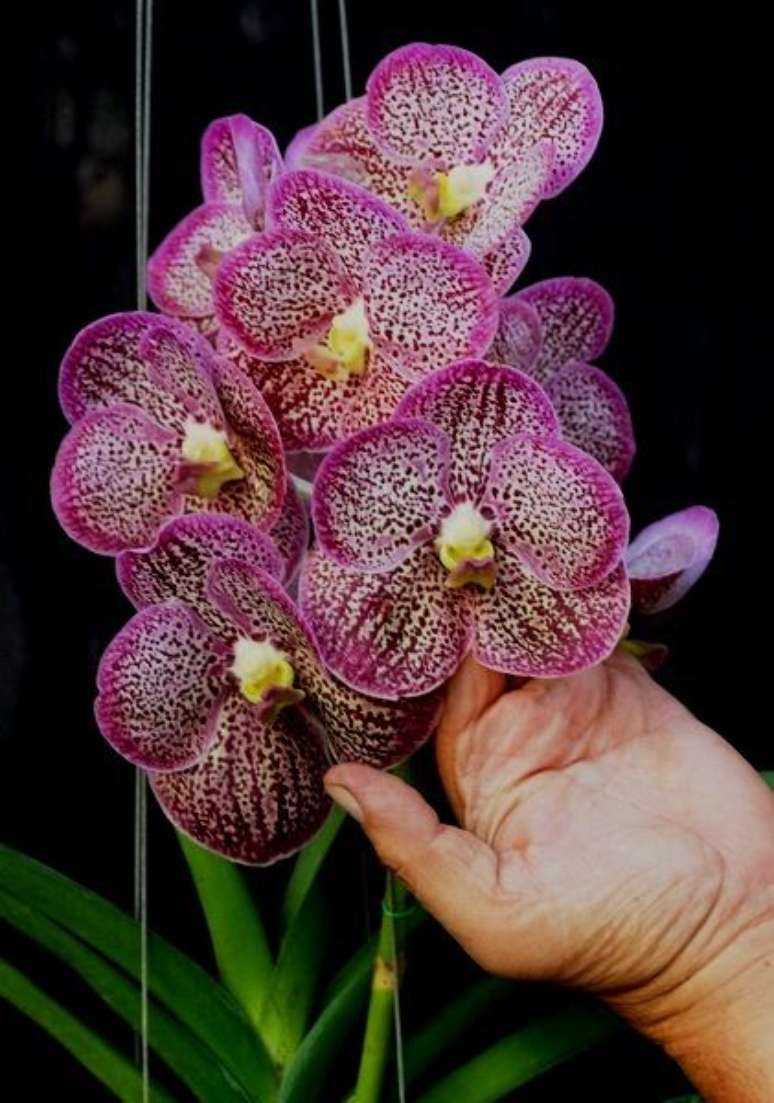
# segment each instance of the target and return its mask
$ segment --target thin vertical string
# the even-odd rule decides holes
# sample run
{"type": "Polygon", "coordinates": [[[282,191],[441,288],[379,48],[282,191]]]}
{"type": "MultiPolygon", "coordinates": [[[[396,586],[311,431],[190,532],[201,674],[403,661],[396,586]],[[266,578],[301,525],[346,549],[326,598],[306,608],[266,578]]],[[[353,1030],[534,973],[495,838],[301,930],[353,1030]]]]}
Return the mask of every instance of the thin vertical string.
{"type": "Polygon", "coordinates": [[[352,99],[352,85],[348,25],[346,5],[346,0],[339,0],[338,6],[339,10],[339,16],[342,60],[345,94],[345,99],[348,101],[352,99]]]}
{"type": "MultiPolygon", "coordinates": [[[[144,310],[147,305],[146,275],[148,244],[152,33],[152,0],[136,0],[135,44],[135,248],[137,310],[144,310]]],[[[147,784],[144,772],[138,769],[135,774],[134,807],[134,914],[139,926],[140,1002],[140,1029],[136,1044],[136,1061],[141,1066],[143,1103],[149,1103],[150,1095],[148,1028],[148,979],[147,784]]]]}
{"type": "Polygon", "coordinates": [[[395,984],[393,994],[393,1015],[395,1042],[396,1068],[396,1077],[399,1103],[406,1103],[402,1021],[400,997],[401,983],[399,949],[397,930],[401,917],[396,906],[394,878],[391,872],[387,874],[387,889],[388,905],[393,915],[390,927],[391,937],[391,953],[395,979],[395,984]]]}
{"type": "Polygon", "coordinates": [[[318,122],[323,118],[324,110],[321,43],[319,19],[318,0],[311,0],[311,17],[314,63],[316,110],[318,122]]]}

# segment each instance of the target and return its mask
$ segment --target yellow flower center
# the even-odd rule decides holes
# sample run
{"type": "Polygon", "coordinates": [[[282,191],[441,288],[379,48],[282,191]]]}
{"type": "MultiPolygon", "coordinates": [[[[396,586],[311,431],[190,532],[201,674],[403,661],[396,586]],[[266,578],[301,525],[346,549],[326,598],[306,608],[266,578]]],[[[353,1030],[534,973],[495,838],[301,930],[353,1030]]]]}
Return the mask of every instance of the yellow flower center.
{"type": "Polygon", "coordinates": [[[489,537],[491,525],[471,503],[463,502],[456,506],[452,513],[443,520],[436,544],[440,560],[449,573],[446,583],[450,588],[457,588],[473,582],[488,590],[493,586],[495,578],[494,547],[489,537]]]}
{"type": "Polygon", "coordinates": [[[495,171],[490,161],[479,164],[453,166],[448,173],[419,170],[410,175],[408,191],[409,196],[421,205],[425,219],[432,223],[455,218],[483,198],[495,171]]]}
{"type": "Polygon", "coordinates": [[[316,345],[304,353],[307,362],[325,377],[338,382],[344,382],[352,375],[360,375],[365,371],[372,346],[369,335],[368,325],[363,300],[359,298],[345,310],[334,317],[325,343],[316,345]]]}
{"type": "Polygon", "coordinates": [[[239,638],[234,645],[234,658],[230,669],[239,684],[240,690],[244,697],[253,704],[266,702],[274,696],[278,709],[300,695],[283,692],[292,689],[294,680],[294,671],[286,656],[268,641],[257,641],[247,638],[239,638]]]}
{"type": "Polygon", "coordinates": [[[207,422],[199,422],[190,417],[185,423],[185,433],[181,450],[183,459],[191,466],[192,486],[191,493],[209,499],[216,497],[224,483],[243,478],[245,473],[236,462],[229,448],[226,435],[222,430],[216,428],[207,422]]]}

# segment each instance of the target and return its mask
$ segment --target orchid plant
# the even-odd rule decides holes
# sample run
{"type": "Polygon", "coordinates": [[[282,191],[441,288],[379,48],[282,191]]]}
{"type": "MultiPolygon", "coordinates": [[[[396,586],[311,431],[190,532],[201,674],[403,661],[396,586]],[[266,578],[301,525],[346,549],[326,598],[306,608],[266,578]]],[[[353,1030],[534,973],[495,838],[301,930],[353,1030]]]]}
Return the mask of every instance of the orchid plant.
{"type": "MultiPolygon", "coordinates": [[[[198,1100],[319,1100],[327,1071],[367,997],[369,973],[375,960],[366,1038],[353,1100],[374,1103],[383,1096],[391,1005],[399,977],[394,935],[409,933],[422,917],[391,886],[380,937],[347,965],[324,999],[317,994],[320,930],[319,870],[340,826],[321,783],[328,764],[350,759],[386,768],[403,763],[433,734],[447,682],[466,655],[517,678],[554,678],[600,663],[618,646],[649,651],[628,637],[631,615],[663,613],[687,592],[711,560],[719,528],[713,511],[696,505],[646,527],[632,542],[622,484],[636,452],[629,409],[619,386],[596,364],[613,332],[612,297],[592,279],[562,276],[511,291],[530,254],[524,223],[537,205],[562,193],[591,158],[603,125],[600,95],[592,75],[577,62],[550,57],[519,62],[499,76],[481,59],[457,47],[414,44],[391,53],[374,69],[365,91],[295,137],[283,158],[270,131],[241,114],[215,120],[202,137],[201,176],[203,200],[159,245],[148,266],[148,291],[158,311],[117,314],[91,324],[76,337],[61,366],[59,398],[69,425],[51,476],[53,508],[68,535],[93,552],[115,557],[118,582],[136,611],[101,657],[95,721],[109,745],[148,776],[155,799],[178,831],[211,932],[221,983],[154,935],[150,947],[151,1045],[198,1100]],[[299,852],[285,898],[282,939],[275,954],[238,865],[266,865],[299,852]]],[[[133,922],[106,903],[10,850],[1,852],[9,890],[0,897],[0,913],[63,958],[136,1028],[139,967],[133,922]]],[[[424,1039],[408,1040],[407,1076],[415,1079],[504,989],[488,982],[445,1010],[424,1039]]],[[[137,1075],[126,1059],[40,1011],[42,1020],[121,1098],[138,1099],[137,1075]]],[[[551,1063],[606,1035],[611,1023],[568,1010],[552,1024],[551,1063]]],[[[543,1066],[538,1058],[529,1067],[514,1059],[507,1082],[481,1067],[470,1101],[500,1099],[543,1066]]],[[[443,1079],[422,1099],[447,1100],[443,1079]]],[[[33,999],[20,979],[17,1003],[33,999]]],[[[159,1083],[152,1098],[171,1098],[159,1083]]]]}

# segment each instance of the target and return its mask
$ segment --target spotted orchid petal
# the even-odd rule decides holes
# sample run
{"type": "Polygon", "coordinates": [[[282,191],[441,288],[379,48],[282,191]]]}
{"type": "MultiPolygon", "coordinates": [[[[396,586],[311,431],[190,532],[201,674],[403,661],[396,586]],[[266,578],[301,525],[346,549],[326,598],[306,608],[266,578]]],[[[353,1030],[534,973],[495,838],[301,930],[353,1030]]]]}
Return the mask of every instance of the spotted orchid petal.
{"type": "Polygon", "coordinates": [[[653,614],[666,610],[678,602],[702,575],[713,556],[719,533],[719,523],[715,511],[703,506],[693,506],[662,519],[645,528],[631,543],[626,556],[631,581],[633,605],[639,612],[653,614]]]}
{"type": "Polygon", "coordinates": [[[423,544],[393,570],[380,573],[357,572],[340,566],[317,551],[310,552],[302,566],[299,590],[300,607],[311,626],[326,665],[348,686],[382,698],[415,697],[438,688],[449,678],[470,646],[473,630],[473,614],[470,596],[466,590],[445,587],[446,573],[432,544],[423,544]]]}
{"type": "Polygon", "coordinates": [[[496,291],[501,294],[507,292],[521,273],[529,258],[531,251],[531,243],[520,226],[515,226],[506,236],[487,250],[482,259],[482,265],[489,276],[496,291]]]}
{"type": "Polygon", "coordinates": [[[335,110],[316,126],[308,128],[296,136],[285,158],[289,169],[306,168],[319,170],[350,180],[378,196],[406,217],[414,227],[420,228],[424,221],[420,207],[409,194],[409,170],[405,165],[393,160],[381,151],[369,129],[366,120],[366,97],[350,100],[335,110]]]}
{"type": "Polygon", "coordinates": [[[116,750],[135,765],[161,771],[181,769],[200,759],[212,743],[219,709],[226,691],[225,673],[218,645],[208,630],[188,608],[177,601],[144,609],[133,617],[104,653],[98,672],[99,695],[96,705],[96,718],[103,735],[116,750]]]}
{"type": "Polygon", "coordinates": [[[182,338],[177,327],[173,330],[164,321],[161,325],[151,326],[142,337],[138,346],[138,354],[146,362],[148,377],[151,383],[173,397],[179,404],[185,415],[208,421],[215,425],[221,425],[223,421],[223,412],[214,387],[211,373],[214,366],[214,359],[209,347],[205,356],[196,355],[187,339],[182,338]]]}
{"type": "Polygon", "coordinates": [[[285,574],[285,565],[278,550],[270,539],[253,526],[233,517],[194,513],[175,518],[163,526],[154,544],[148,550],[123,552],[117,559],[117,577],[123,591],[137,609],[177,599],[193,610],[212,631],[227,638],[234,633],[229,621],[225,626],[222,614],[213,607],[206,594],[207,580],[212,563],[224,558],[233,559],[261,569],[280,580],[285,574]]]}
{"type": "Polygon", "coordinates": [[[434,373],[409,391],[396,410],[396,419],[417,418],[429,421],[445,432],[450,441],[449,491],[454,501],[479,502],[487,483],[490,455],[496,443],[521,432],[554,437],[559,434],[559,424],[552,406],[539,386],[525,375],[509,368],[479,360],[465,360],[434,373]]]}
{"type": "Polygon", "coordinates": [[[201,182],[203,195],[206,201],[240,206],[252,230],[263,228],[263,219],[266,192],[270,184],[282,171],[282,160],[275,140],[271,132],[245,115],[238,114],[214,120],[209,126],[202,137],[201,156],[201,182]]]}
{"type": "Polygon", "coordinates": [[[321,172],[306,170],[283,174],[270,191],[268,210],[269,226],[273,228],[301,231],[315,236],[336,253],[353,283],[359,287],[366,255],[371,247],[384,238],[410,230],[407,221],[385,203],[357,185],[321,172]]]}
{"type": "Polygon", "coordinates": [[[501,300],[499,327],[489,353],[489,358],[494,361],[509,365],[529,375],[533,374],[533,367],[540,352],[542,341],[542,330],[540,318],[535,308],[517,296],[501,300]]]}
{"type": "Polygon", "coordinates": [[[635,444],[631,417],[626,399],[618,386],[600,368],[577,361],[571,361],[552,376],[546,385],[546,391],[558,415],[564,439],[593,456],[619,483],[629,471],[635,452],[635,444]]]}
{"type": "Polygon", "coordinates": [[[418,420],[394,420],[363,431],[340,444],[326,457],[315,479],[312,512],[316,536],[325,555],[341,565],[364,571],[383,571],[398,565],[435,532],[447,503],[445,485],[449,451],[448,437],[434,425],[418,420]]]}
{"type": "Polygon", "coordinates": [[[206,341],[178,322],[145,312],[129,312],[107,316],[87,326],[77,335],[62,361],[59,379],[59,397],[63,411],[72,425],[88,413],[119,403],[132,403],[144,410],[154,420],[167,427],[180,429],[187,413],[185,406],[150,373],[148,359],[140,350],[149,332],[163,329],[188,346],[194,362],[202,369],[212,358],[212,350],[206,341]]]}
{"type": "Polygon", "coordinates": [[[532,59],[515,64],[505,71],[502,78],[509,105],[508,122],[497,143],[495,160],[517,160],[540,139],[551,139],[555,152],[551,174],[544,190],[544,198],[553,197],[563,190],[582,170],[591,158],[600,137],[603,119],[602,103],[597,83],[585,67],[575,60],[548,57],[532,59]]]}
{"type": "Polygon", "coordinates": [[[254,706],[235,693],[228,697],[220,711],[214,742],[207,755],[189,768],[174,773],[151,773],[151,786],[159,804],[174,825],[201,846],[230,860],[250,865],[267,865],[302,848],[322,826],[331,806],[321,782],[327,765],[313,729],[296,709],[283,709],[271,724],[260,719],[254,706]]]}
{"type": "Polygon", "coordinates": [[[117,404],[108,408],[89,413],[73,426],[60,445],[52,475],[51,488],[53,508],[62,527],[73,540],[100,554],[116,554],[129,548],[150,545],[163,521],[180,510],[181,494],[178,488],[179,440],[176,434],[154,423],[133,405],[117,404]]]}
{"type": "MultiPolygon", "coordinates": [[[[523,289],[515,295],[514,299],[530,306],[538,313],[542,331],[542,345],[540,354],[532,369],[532,374],[541,383],[547,382],[553,374],[571,360],[592,361],[604,351],[612,333],[614,314],[613,302],[607,292],[593,280],[573,277],[557,277],[540,282],[523,289]]],[[[512,300],[505,300],[504,309],[512,300]]]]}
{"type": "Polygon", "coordinates": [[[503,85],[497,74],[477,56],[457,47],[417,43],[398,49],[383,59],[370,76],[367,86],[367,124],[378,144],[393,157],[411,165],[426,161],[440,161],[446,165],[475,163],[482,157],[505,119],[507,105],[503,85]]]}
{"type": "Polygon", "coordinates": [[[472,649],[480,662],[491,669],[525,677],[549,678],[563,676],[594,665],[607,657],[614,649],[624,630],[629,609],[629,587],[625,569],[620,565],[598,583],[580,590],[562,590],[549,587],[524,568],[517,553],[504,550],[498,557],[498,581],[491,591],[475,593],[475,612],[476,634],[472,649]]]}
{"type": "Polygon", "coordinates": [[[299,129],[288,144],[283,155],[284,164],[287,171],[294,171],[303,166],[303,154],[321,124],[316,122],[299,129]]]}
{"type": "Polygon", "coordinates": [[[253,228],[245,217],[241,207],[233,204],[209,202],[193,210],[167,235],[149,259],[147,275],[149,296],[160,310],[172,315],[207,320],[213,316],[213,277],[223,255],[253,234],[253,228]]]}
{"type": "Polygon", "coordinates": [[[526,569],[547,586],[570,590],[583,589],[600,581],[613,570],[623,557],[628,537],[628,515],[620,488],[597,461],[564,441],[522,433],[498,443],[493,449],[488,488],[484,502],[493,512],[497,529],[498,546],[505,545],[519,558],[526,569]]]}
{"type": "Polygon", "coordinates": [[[310,538],[310,529],[308,508],[296,490],[291,478],[289,476],[281,513],[269,533],[270,538],[279,553],[282,563],[282,572],[279,576],[287,587],[296,579],[302,558],[308,547],[310,538]]]}
{"type": "Polygon", "coordinates": [[[499,307],[495,291],[484,269],[462,250],[434,238],[417,234],[396,235],[376,245],[368,255],[365,268],[364,297],[370,337],[379,353],[387,357],[395,370],[411,381],[454,360],[482,354],[490,345],[497,327],[499,307]]]}
{"type": "Polygon", "coordinates": [[[215,278],[214,297],[216,312],[221,323],[236,342],[254,356],[272,361],[288,360],[298,355],[301,345],[312,345],[326,333],[334,316],[351,304],[356,294],[337,256],[316,237],[302,232],[282,229],[255,235],[232,251],[220,264],[215,278]]]}

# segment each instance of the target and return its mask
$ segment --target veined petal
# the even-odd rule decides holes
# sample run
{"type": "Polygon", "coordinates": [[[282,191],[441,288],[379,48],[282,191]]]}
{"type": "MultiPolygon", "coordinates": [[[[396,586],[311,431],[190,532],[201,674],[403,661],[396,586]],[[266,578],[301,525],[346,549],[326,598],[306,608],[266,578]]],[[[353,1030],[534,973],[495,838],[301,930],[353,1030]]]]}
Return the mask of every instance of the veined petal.
{"type": "Polygon", "coordinates": [[[542,346],[540,354],[532,370],[535,378],[543,384],[570,360],[592,361],[604,351],[612,333],[614,314],[613,302],[607,292],[593,280],[573,277],[555,277],[530,286],[518,292],[514,298],[531,306],[538,314],[542,329],[542,346]]]}
{"type": "Polygon", "coordinates": [[[542,341],[542,329],[539,315],[533,306],[516,296],[501,300],[499,327],[489,353],[490,359],[513,367],[529,375],[533,375],[533,367],[540,352],[542,341]]]}
{"type": "Polygon", "coordinates": [[[490,455],[495,444],[520,432],[549,436],[558,435],[559,425],[554,410],[541,388],[532,380],[515,370],[479,360],[465,360],[443,369],[411,388],[396,410],[396,418],[419,418],[431,422],[446,433],[451,442],[450,455],[449,488],[453,500],[478,502],[484,492],[489,472],[490,455]]]}
{"type": "Polygon", "coordinates": [[[411,165],[427,160],[438,159],[448,165],[475,162],[481,158],[506,117],[507,103],[501,80],[489,66],[474,54],[453,46],[416,43],[401,48],[386,56],[373,71],[367,83],[367,124],[378,144],[389,154],[411,165]]]}
{"type": "Polygon", "coordinates": [[[719,532],[719,523],[715,511],[703,506],[693,506],[662,519],[645,528],[631,543],[626,556],[631,581],[633,605],[639,612],[652,614],[664,611],[680,600],[704,572],[713,556],[719,532]]]}
{"type": "Polygon", "coordinates": [[[284,576],[285,565],[278,550],[270,539],[252,525],[232,517],[197,513],[177,517],[163,526],[153,546],[146,550],[124,552],[117,559],[117,577],[123,591],[137,609],[178,599],[194,611],[216,634],[228,636],[234,632],[230,625],[225,632],[223,618],[206,596],[206,585],[210,566],[219,559],[233,559],[261,569],[279,579],[284,576]]]}
{"type": "MultiPolygon", "coordinates": [[[[278,575],[286,586],[295,580],[303,555],[309,544],[310,530],[308,509],[296,490],[292,480],[288,478],[283,506],[280,515],[269,533],[272,542],[278,551],[282,561],[282,572],[278,575]]],[[[269,574],[276,574],[271,569],[269,574]]]]}
{"type": "Polygon", "coordinates": [[[63,411],[70,422],[75,423],[87,413],[119,403],[132,403],[143,409],[154,420],[168,427],[180,429],[185,421],[186,410],[172,394],[160,387],[150,374],[148,361],[140,352],[140,347],[149,330],[161,327],[189,344],[194,357],[202,363],[213,354],[206,340],[179,322],[146,312],[128,312],[107,316],[82,329],[72,343],[62,362],[59,379],[59,397],[63,411]]]}
{"type": "Polygon", "coordinates": [[[265,195],[269,185],[282,169],[282,160],[275,140],[270,131],[242,113],[214,120],[203,134],[201,149],[201,181],[204,198],[209,201],[239,205],[252,229],[262,229],[264,222],[265,195]]]}
{"type": "Polygon", "coordinates": [[[350,101],[336,109],[317,125],[306,129],[296,136],[286,156],[288,167],[317,169],[350,180],[377,195],[406,217],[413,226],[420,227],[423,221],[422,210],[409,194],[409,170],[406,166],[389,158],[375,142],[366,122],[366,98],[362,97],[350,101]]]}
{"type": "Polygon", "coordinates": [[[229,253],[219,266],[214,285],[214,298],[217,316],[234,340],[254,356],[270,360],[286,360],[298,355],[299,342],[311,344],[327,333],[334,316],[351,304],[356,294],[337,256],[316,237],[296,231],[277,230],[255,235],[229,253]]]}
{"type": "Polygon", "coordinates": [[[188,334],[180,334],[180,325],[173,330],[162,320],[162,324],[149,327],[139,342],[138,352],[146,364],[150,382],[174,397],[186,414],[205,419],[218,426],[223,423],[223,412],[214,388],[211,374],[214,364],[214,357],[210,347],[196,351],[192,348],[188,334]]]}
{"type": "Polygon", "coordinates": [[[489,483],[484,503],[494,512],[498,546],[504,545],[515,553],[530,572],[549,586],[569,590],[582,589],[602,580],[622,559],[628,538],[629,518],[620,488],[597,461],[564,441],[524,434],[500,442],[493,448],[489,483]]]}
{"type": "Polygon", "coordinates": [[[504,551],[498,555],[497,582],[492,590],[475,593],[475,620],[476,632],[473,650],[479,661],[488,668],[524,677],[550,678],[568,675],[601,662],[613,651],[625,627],[629,609],[629,588],[625,569],[621,564],[598,583],[581,590],[560,590],[550,588],[525,569],[514,552],[504,551]]]}
{"type": "Polygon", "coordinates": [[[208,630],[186,606],[177,601],[146,608],[134,616],[112,642],[102,657],[97,677],[99,693],[95,708],[98,725],[107,741],[129,761],[145,769],[178,770],[198,761],[212,743],[218,713],[226,688],[223,665],[217,643],[208,630]]]}
{"type": "Polygon", "coordinates": [[[405,234],[386,239],[371,250],[365,263],[364,296],[370,336],[378,352],[386,356],[395,370],[411,381],[454,360],[482,354],[490,345],[497,327],[499,306],[494,288],[484,269],[471,257],[459,249],[435,238],[416,234],[405,234]]]}
{"type": "Polygon", "coordinates": [[[553,404],[559,418],[563,438],[594,457],[619,483],[629,471],[635,452],[635,443],[631,418],[627,402],[620,388],[600,368],[577,361],[571,361],[552,376],[546,385],[546,391],[553,404]]]}
{"type": "Polygon", "coordinates": [[[148,261],[148,293],[157,307],[168,314],[190,317],[210,317],[213,313],[213,277],[221,255],[228,252],[253,233],[253,229],[246,219],[241,207],[233,204],[209,202],[193,210],[165,237],[148,261]]]}
{"type": "Polygon", "coordinates": [[[310,170],[285,173],[278,179],[270,191],[268,213],[270,227],[302,231],[320,239],[337,254],[352,282],[360,286],[366,254],[373,245],[387,237],[409,230],[407,221],[385,203],[357,185],[327,174],[310,170]]]}
{"type": "Polygon", "coordinates": [[[283,709],[270,725],[260,719],[257,710],[238,694],[229,695],[220,712],[215,741],[208,754],[191,768],[179,772],[151,775],[151,786],[163,810],[175,826],[200,845],[235,862],[264,866],[295,852],[313,837],[329,812],[330,804],[321,781],[327,765],[313,732],[297,709],[283,709]]]}
{"type": "Polygon", "coordinates": [[[446,588],[446,573],[432,544],[423,544],[405,561],[390,571],[377,574],[349,571],[316,551],[309,552],[302,565],[299,590],[300,609],[309,622],[326,665],[345,683],[363,692],[384,698],[415,697],[438,688],[450,677],[469,648],[473,630],[471,597],[466,590],[446,588]]]}
{"type": "Polygon", "coordinates": [[[516,160],[533,144],[543,138],[551,139],[556,149],[550,178],[544,191],[544,199],[558,194],[580,173],[592,156],[600,136],[603,119],[602,103],[597,83],[585,67],[575,60],[548,57],[532,59],[515,64],[505,71],[502,78],[509,104],[508,122],[497,145],[496,160],[516,160]]]}
{"type": "Polygon", "coordinates": [[[447,501],[445,489],[449,450],[448,437],[434,425],[422,421],[405,419],[385,423],[360,432],[338,445],[325,459],[315,479],[312,512],[316,536],[324,553],[339,564],[363,571],[382,571],[392,568],[408,557],[416,546],[431,538],[440,522],[447,501]]]}
{"type": "Polygon", "coordinates": [[[302,621],[293,603],[279,582],[265,572],[237,560],[220,558],[211,565],[207,582],[207,597],[231,622],[239,634],[258,641],[267,641],[286,655],[293,666],[304,665],[315,652],[307,627],[302,621]]]}
{"type": "Polygon", "coordinates": [[[180,443],[176,435],[154,423],[135,407],[123,403],[85,415],[69,432],[62,442],[53,469],[51,487],[53,508],[61,525],[70,537],[93,551],[103,554],[113,554],[152,543],[161,524],[180,510],[181,498],[176,486],[180,443]]]}

